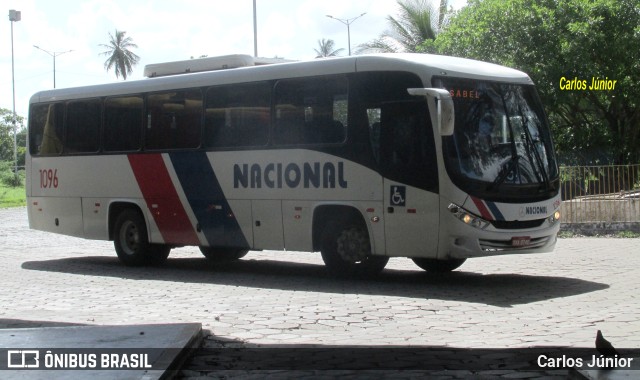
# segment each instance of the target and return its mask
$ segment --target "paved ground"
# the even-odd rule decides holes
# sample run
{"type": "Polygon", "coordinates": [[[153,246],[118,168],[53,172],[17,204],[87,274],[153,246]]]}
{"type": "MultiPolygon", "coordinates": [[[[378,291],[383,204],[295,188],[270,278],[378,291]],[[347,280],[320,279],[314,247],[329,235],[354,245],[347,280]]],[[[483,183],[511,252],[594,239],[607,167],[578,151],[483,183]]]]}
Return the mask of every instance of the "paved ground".
{"type": "MultiPolygon", "coordinates": [[[[617,347],[640,348],[640,275],[640,239],[581,238],[560,240],[555,253],[526,256],[507,256],[470,260],[450,276],[430,276],[406,259],[392,259],[380,279],[355,281],[334,279],[326,275],[319,254],[272,252],[252,252],[239,262],[221,265],[208,262],[195,247],[174,250],[165,266],[156,268],[127,268],[118,263],[111,242],[91,241],[28,230],[25,208],[0,210],[0,284],[0,327],[9,328],[85,324],[92,325],[197,322],[210,332],[204,346],[181,373],[183,377],[222,376],[210,370],[218,347],[249,347],[277,345],[280,354],[289,354],[302,344],[330,346],[363,345],[383,349],[390,345],[404,348],[422,346],[444,350],[465,356],[469,348],[515,349],[533,346],[592,347],[596,330],[600,329],[617,347]]],[[[507,377],[533,377],[543,375],[563,375],[567,372],[524,372],[494,371],[483,374],[507,377]]],[[[442,371],[435,374],[445,377],[465,376],[471,372],[442,371]]],[[[268,373],[273,377],[288,377],[292,373],[277,371],[268,373]]],[[[350,371],[327,374],[350,377],[350,371]]],[[[360,354],[369,355],[378,352],[363,350],[360,354]]],[[[411,372],[405,372],[400,377],[411,377],[411,372]]],[[[303,370],[302,375],[319,374],[303,370]]],[[[232,377],[237,371],[222,374],[232,377]]]]}

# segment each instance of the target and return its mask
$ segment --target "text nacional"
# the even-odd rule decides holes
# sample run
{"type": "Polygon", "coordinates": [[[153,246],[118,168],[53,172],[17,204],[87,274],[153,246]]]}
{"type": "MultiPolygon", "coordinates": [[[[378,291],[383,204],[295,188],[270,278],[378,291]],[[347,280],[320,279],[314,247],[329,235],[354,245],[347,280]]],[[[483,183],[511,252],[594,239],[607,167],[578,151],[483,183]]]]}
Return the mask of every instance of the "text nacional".
{"type": "Polygon", "coordinates": [[[234,188],[262,188],[281,189],[285,187],[294,189],[302,186],[306,188],[347,188],[348,184],[345,179],[344,162],[338,162],[337,165],[331,162],[306,162],[301,165],[295,163],[291,163],[284,165],[283,163],[253,164],[235,164],[233,168],[234,188]]]}

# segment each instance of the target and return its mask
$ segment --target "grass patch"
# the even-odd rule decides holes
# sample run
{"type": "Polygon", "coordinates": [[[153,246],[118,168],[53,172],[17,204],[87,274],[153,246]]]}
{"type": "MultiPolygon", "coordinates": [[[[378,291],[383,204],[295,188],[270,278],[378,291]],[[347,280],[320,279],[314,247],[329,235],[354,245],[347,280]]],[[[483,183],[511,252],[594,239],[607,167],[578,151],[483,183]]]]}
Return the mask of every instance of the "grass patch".
{"type": "Polygon", "coordinates": [[[632,231],[620,231],[612,233],[607,233],[589,232],[588,234],[584,234],[577,232],[565,230],[558,233],[558,238],[579,238],[583,237],[604,238],[640,238],[640,233],[632,231]]]}
{"type": "Polygon", "coordinates": [[[24,186],[16,187],[10,187],[0,183],[0,208],[16,207],[25,206],[26,204],[26,195],[24,186]]]}
{"type": "Polygon", "coordinates": [[[557,238],[573,238],[581,236],[577,234],[572,231],[559,231],[557,236],[559,237],[557,238]]]}
{"type": "Polygon", "coordinates": [[[615,237],[620,238],[640,238],[640,233],[635,232],[631,231],[621,231],[617,233],[616,232],[615,237]]]}
{"type": "Polygon", "coordinates": [[[18,171],[17,177],[12,170],[12,163],[7,161],[0,161],[0,208],[16,207],[25,206],[26,204],[25,179],[25,171],[23,170],[18,171]]]}

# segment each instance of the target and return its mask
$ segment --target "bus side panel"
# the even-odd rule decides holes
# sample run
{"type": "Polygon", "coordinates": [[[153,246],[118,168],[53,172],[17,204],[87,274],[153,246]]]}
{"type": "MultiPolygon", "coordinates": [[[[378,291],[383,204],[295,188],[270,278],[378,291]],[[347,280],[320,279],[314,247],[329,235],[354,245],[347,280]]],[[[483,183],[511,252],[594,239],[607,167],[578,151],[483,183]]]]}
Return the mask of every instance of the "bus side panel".
{"type": "Polygon", "coordinates": [[[313,250],[311,237],[312,233],[313,210],[311,202],[295,201],[282,201],[282,212],[284,231],[284,241],[286,249],[292,251],[299,251],[308,252],[313,250]]]}
{"type": "Polygon", "coordinates": [[[109,198],[82,198],[82,215],[83,221],[84,237],[88,239],[101,240],[109,240],[107,220],[108,222],[109,198]]]}
{"type": "MultiPolygon", "coordinates": [[[[378,172],[361,165],[328,153],[304,149],[283,149],[279,150],[252,150],[237,152],[208,152],[208,159],[226,199],[230,201],[243,199],[252,201],[253,215],[252,225],[255,249],[284,249],[295,251],[313,251],[313,209],[319,205],[351,206],[357,209],[368,223],[374,252],[379,255],[385,253],[382,201],[382,179],[378,172]],[[376,216],[377,223],[369,222],[376,216]]],[[[243,227],[243,233],[248,236],[247,232],[243,227]]]]}
{"type": "Polygon", "coordinates": [[[228,224],[224,227],[234,229],[226,231],[225,236],[228,239],[224,239],[221,245],[226,246],[245,248],[253,247],[255,243],[252,234],[252,202],[248,200],[228,200],[229,206],[233,213],[228,217],[235,219],[236,223],[230,225],[228,224]],[[240,244],[238,244],[239,236],[243,237],[240,244]]]}
{"type": "Polygon", "coordinates": [[[84,230],[82,218],[82,212],[81,199],[78,197],[32,197],[28,199],[29,205],[28,210],[29,216],[30,228],[50,232],[79,237],[84,237],[84,230]]]}
{"type": "Polygon", "coordinates": [[[29,165],[29,174],[27,190],[29,195],[27,206],[31,228],[92,239],[108,239],[109,204],[115,201],[139,206],[147,222],[151,241],[162,242],[162,238],[144,202],[142,195],[126,155],[87,156],[47,157],[30,157],[28,161],[29,165]],[[59,226],[55,226],[55,217],[58,217],[59,226]],[[61,219],[63,215],[66,222],[61,219]]]}
{"type": "Polygon", "coordinates": [[[284,249],[284,242],[282,216],[282,202],[279,200],[251,200],[253,219],[254,222],[253,227],[254,248],[259,249],[263,249],[280,250],[284,249]]]}

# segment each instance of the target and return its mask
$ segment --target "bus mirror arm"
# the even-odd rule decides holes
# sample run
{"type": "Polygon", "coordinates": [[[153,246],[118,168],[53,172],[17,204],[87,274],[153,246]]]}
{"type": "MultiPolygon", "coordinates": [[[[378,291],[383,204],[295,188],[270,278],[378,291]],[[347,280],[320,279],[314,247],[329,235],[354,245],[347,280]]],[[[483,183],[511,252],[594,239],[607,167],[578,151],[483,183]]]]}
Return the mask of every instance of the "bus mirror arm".
{"type": "Polygon", "coordinates": [[[417,96],[423,96],[433,100],[437,108],[437,118],[438,128],[442,136],[449,136],[453,134],[455,121],[454,114],[454,107],[453,100],[449,92],[445,89],[433,88],[408,88],[407,90],[410,95],[417,96]]]}

